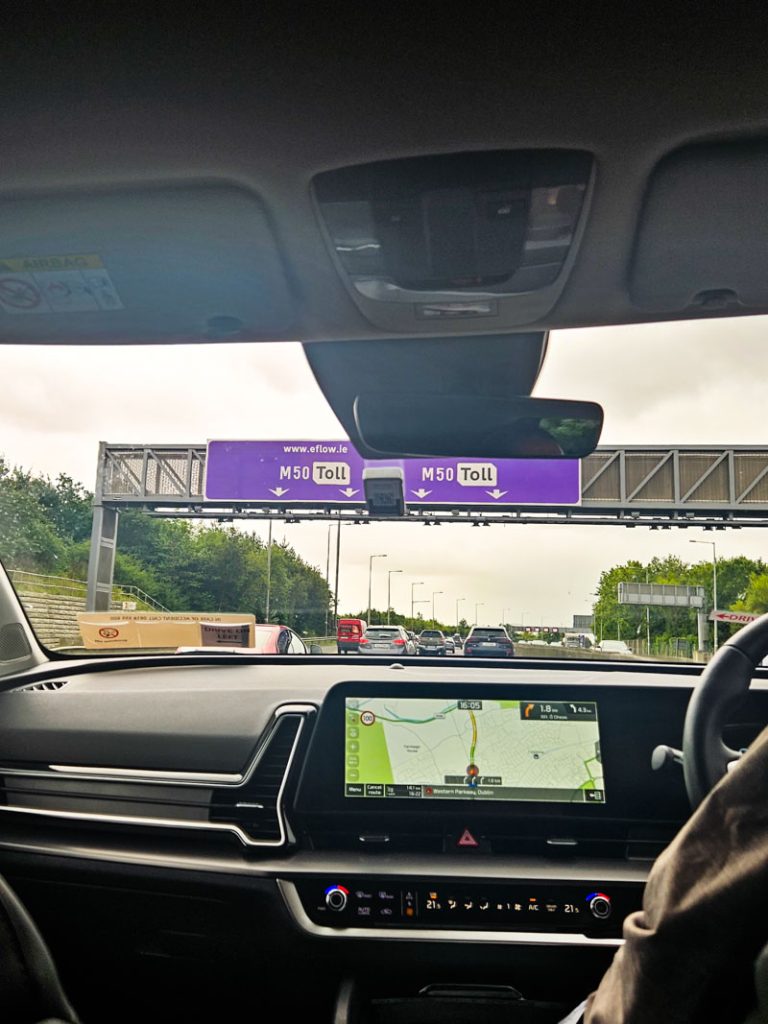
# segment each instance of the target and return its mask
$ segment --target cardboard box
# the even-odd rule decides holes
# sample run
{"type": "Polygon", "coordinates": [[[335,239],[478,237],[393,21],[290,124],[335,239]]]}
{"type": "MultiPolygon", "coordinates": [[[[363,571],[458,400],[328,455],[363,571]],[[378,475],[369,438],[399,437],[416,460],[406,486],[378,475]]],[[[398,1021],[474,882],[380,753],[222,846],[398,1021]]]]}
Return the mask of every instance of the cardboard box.
{"type": "Polygon", "coordinates": [[[130,611],[78,613],[78,624],[85,648],[91,650],[102,649],[111,650],[153,648],[176,648],[182,646],[231,646],[255,647],[255,616],[246,614],[210,613],[131,612],[130,611]]]}

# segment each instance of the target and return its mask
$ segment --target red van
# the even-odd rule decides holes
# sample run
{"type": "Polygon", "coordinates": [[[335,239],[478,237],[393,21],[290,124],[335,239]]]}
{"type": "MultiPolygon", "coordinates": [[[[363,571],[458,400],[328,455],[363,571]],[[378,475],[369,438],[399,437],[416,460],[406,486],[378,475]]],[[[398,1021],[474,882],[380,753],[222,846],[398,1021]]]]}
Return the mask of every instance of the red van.
{"type": "Polygon", "coordinates": [[[367,627],[366,621],[356,618],[340,618],[337,624],[337,648],[339,654],[345,654],[351,652],[356,654],[359,650],[359,643],[367,627]]]}

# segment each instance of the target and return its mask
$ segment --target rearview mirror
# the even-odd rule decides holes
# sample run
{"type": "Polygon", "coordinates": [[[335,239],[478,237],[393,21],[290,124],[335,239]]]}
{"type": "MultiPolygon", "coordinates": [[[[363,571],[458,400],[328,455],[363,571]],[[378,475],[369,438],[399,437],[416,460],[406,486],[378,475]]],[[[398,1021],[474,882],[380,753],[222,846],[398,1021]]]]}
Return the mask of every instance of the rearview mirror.
{"type": "Polygon", "coordinates": [[[323,654],[323,648],[318,644],[310,644],[310,655],[318,655],[323,654]]]}
{"type": "Polygon", "coordinates": [[[366,393],[358,395],[354,404],[355,424],[364,443],[380,455],[388,457],[456,457],[537,459],[560,458],[582,458],[590,454],[598,444],[603,423],[603,410],[598,404],[590,402],[520,397],[506,399],[470,396],[366,393]]]}

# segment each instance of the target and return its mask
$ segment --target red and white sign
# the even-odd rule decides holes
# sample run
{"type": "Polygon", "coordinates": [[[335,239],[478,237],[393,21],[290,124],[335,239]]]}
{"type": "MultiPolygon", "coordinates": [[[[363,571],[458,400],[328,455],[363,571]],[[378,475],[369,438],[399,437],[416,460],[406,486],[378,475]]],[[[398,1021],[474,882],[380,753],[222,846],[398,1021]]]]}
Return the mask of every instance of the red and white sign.
{"type": "Polygon", "coordinates": [[[728,611],[715,610],[711,612],[709,617],[710,621],[722,622],[743,625],[745,625],[761,617],[760,615],[746,612],[728,611]]]}

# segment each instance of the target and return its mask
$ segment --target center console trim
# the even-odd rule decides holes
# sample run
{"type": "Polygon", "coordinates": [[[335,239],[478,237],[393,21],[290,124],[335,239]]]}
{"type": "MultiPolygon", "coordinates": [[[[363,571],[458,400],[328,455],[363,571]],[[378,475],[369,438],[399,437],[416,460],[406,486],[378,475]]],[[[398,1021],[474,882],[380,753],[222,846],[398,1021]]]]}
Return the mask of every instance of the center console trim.
{"type": "Polygon", "coordinates": [[[619,948],[625,941],[620,938],[594,938],[572,933],[547,933],[511,931],[486,931],[470,929],[463,930],[398,927],[387,928],[386,930],[344,927],[334,928],[315,924],[308,916],[302,905],[296,885],[287,879],[277,878],[277,885],[286,906],[294,921],[303,931],[316,937],[342,939],[367,940],[469,943],[484,943],[506,945],[566,946],[588,948],[619,948]]]}

